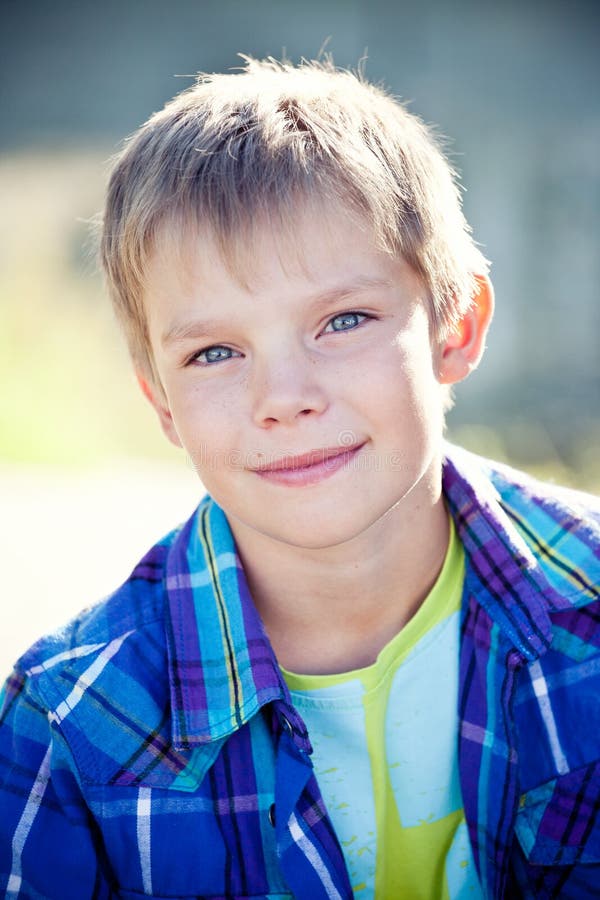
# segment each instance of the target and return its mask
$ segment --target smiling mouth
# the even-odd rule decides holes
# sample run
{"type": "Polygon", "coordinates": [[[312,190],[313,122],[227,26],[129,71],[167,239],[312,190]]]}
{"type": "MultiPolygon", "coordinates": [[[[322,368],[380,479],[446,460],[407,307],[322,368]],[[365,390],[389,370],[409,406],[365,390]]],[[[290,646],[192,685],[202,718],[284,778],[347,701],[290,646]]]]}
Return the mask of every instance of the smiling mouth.
{"type": "Polygon", "coordinates": [[[264,473],[278,471],[286,471],[307,468],[323,463],[345,454],[351,453],[363,445],[364,442],[349,447],[343,446],[314,450],[302,455],[294,456],[286,456],[267,465],[255,467],[254,470],[260,473],[264,473]]]}
{"type": "Polygon", "coordinates": [[[289,485],[312,484],[332,475],[347,464],[360,450],[366,442],[362,442],[349,447],[340,446],[315,450],[308,453],[296,456],[286,456],[267,465],[253,468],[252,471],[267,480],[289,485]]]}

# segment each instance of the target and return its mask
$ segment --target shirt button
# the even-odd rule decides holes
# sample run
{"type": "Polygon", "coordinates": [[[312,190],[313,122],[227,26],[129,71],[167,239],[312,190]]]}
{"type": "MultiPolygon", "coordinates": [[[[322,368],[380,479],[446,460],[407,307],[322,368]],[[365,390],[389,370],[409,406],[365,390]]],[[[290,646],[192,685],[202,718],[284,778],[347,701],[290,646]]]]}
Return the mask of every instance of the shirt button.
{"type": "Polygon", "coordinates": [[[291,735],[293,734],[293,727],[291,723],[287,717],[283,714],[281,716],[283,728],[291,735]]]}
{"type": "Polygon", "coordinates": [[[270,807],[268,813],[268,818],[270,823],[273,828],[275,828],[276,822],[276,817],[275,804],[273,803],[270,807]]]}

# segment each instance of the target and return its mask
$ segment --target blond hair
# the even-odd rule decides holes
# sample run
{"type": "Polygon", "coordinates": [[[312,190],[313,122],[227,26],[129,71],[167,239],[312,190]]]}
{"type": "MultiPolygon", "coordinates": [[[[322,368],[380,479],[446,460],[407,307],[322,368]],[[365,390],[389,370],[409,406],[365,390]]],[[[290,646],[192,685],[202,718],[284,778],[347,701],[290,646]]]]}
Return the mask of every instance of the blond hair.
{"type": "Polygon", "coordinates": [[[377,246],[393,254],[401,254],[424,280],[430,299],[430,314],[437,335],[450,331],[470,304],[475,288],[474,273],[486,273],[488,264],[474,242],[462,211],[457,178],[431,129],[381,88],[365,81],[361,74],[337,69],[330,60],[290,63],[244,57],[244,67],[235,74],[200,74],[195,84],[178,95],[128,139],[114,166],[108,187],[102,227],[100,256],[117,316],[123,326],[135,365],[153,375],[154,370],[143,303],[144,275],[148,259],[167,226],[196,226],[212,234],[226,261],[233,262],[235,250],[252,232],[253,224],[269,221],[291,230],[300,200],[341,204],[369,223],[377,246]]]}

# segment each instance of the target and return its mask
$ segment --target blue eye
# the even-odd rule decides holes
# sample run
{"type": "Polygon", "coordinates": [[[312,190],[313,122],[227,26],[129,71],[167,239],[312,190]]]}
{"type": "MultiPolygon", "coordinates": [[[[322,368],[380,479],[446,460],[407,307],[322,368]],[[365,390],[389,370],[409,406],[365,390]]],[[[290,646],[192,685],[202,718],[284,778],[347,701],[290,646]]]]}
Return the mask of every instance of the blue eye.
{"type": "Polygon", "coordinates": [[[207,348],[204,350],[197,353],[191,358],[190,363],[194,363],[198,362],[202,365],[208,365],[227,360],[233,357],[235,353],[231,348],[218,345],[207,348]]]}
{"type": "Polygon", "coordinates": [[[331,331],[337,332],[342,331],[351,330],[357,327],[360,323],[368,317],[364,314],[352,312],[348,312],[336,316],[332,318],[325,329],[325,332],[331,333],[331,331]]]}

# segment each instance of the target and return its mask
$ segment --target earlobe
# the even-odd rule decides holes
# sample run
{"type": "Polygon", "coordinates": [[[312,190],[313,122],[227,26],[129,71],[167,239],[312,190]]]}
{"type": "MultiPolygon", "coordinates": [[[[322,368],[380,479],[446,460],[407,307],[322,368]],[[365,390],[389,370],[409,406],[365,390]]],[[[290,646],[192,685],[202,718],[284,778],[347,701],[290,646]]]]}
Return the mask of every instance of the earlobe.
{"type": "Polygon", "coordinates": [[[136,377],[141,390],[144,395],[156,411],[163,431],[171,443],[178,447],[183,447],[178,434],[169,408],[161,390],[150,384],[150,381],[142,374],[136,371],[136,377]]]}
{"type": "Polygon", "coordinates": [[[484,275],[476,275],[477,290],[472,299],[471,305],[452,332],[442,343],[440,350],[438,373],[438,381],[442,384],[452,384],[465,379],[479,363],[485,347],[485,340],[492,316],[494,305],[494,296],[493,287],[488,277],[484,275]]]}

